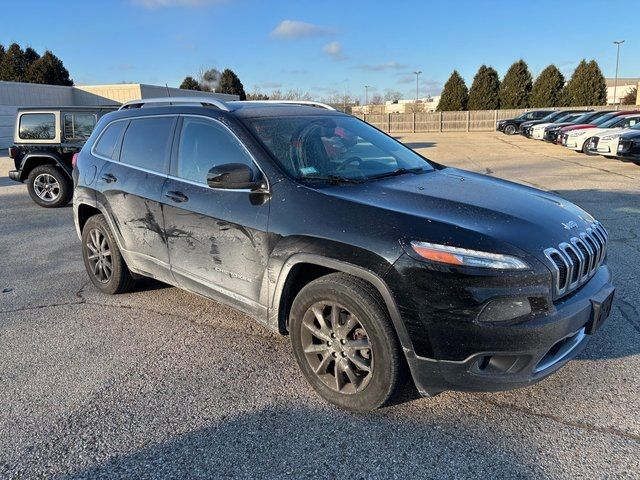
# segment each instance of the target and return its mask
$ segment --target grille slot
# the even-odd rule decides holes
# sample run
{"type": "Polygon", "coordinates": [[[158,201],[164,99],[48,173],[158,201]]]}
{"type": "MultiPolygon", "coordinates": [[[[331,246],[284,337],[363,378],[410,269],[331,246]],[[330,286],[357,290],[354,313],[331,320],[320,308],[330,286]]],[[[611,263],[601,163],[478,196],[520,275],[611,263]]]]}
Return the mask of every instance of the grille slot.
{"type": "Polygon", "coordinates": [[[549,248],[544,251],[545,255],[550,261],[550,265],[554,280],[555,297],[558,298],[570,292],[590,279],[600,266],[605,258],[608,233],[598,221],[577,236],[570,239],[568,243],[564,242],[554,248],[549,248]]]}

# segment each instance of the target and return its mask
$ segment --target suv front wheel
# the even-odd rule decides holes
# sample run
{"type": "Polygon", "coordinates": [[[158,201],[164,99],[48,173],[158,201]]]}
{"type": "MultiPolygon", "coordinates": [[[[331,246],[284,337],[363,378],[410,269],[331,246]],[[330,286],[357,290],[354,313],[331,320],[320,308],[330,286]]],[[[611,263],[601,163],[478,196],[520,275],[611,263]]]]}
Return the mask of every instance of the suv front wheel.
{"type": "Polygon", "coordinates": [[[73,188],[71,180],[64,172],[52,165],[41,165],[33,169],[29,174],[27,182],[28,191],[33,201],[39,205],[48,208],[63,207],[71,200],[73,193],[73,188]]]}
{"type": "Polygon", "coordinates": [[[371,285],[358,278],[343,273],[335,273],[320,278],[307,284],[296,297],[291,308],[289,331],[296,360],[305,377],[317,392],[328,401],[344,408],[357,411],[369,411],[384,405],[402,385],[405,377],[405,367],[399,343],[379,295],[371,285]]]}

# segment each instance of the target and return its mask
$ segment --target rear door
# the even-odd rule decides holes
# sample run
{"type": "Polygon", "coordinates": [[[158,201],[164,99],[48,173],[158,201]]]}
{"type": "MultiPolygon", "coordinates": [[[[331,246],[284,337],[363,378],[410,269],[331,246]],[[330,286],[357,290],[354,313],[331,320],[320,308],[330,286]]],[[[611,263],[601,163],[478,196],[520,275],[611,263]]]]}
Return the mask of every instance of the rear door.
{"type": "MultiPolygon", "coordinates": [[[[107,160],[98,175],[97,188],[99,199],[107,209],[126,261],[134,269],[162,281],[171,281],[168,252],[165,234],[161,203],[162,188],[167,178],[174,132],[177,117],[169,115],[132,118],[124,121],[124,134],[112,158],[100,151],[102,137],[98,139],[92,153],[107,160]]],[[[108,133],[108,127],[102,135],[108,133]]]]}
{"type": "Polygon", "coordinates": [[[257,172],[257,167],[248,151],[227,126],[209,117],[183,116],[181,121],[174,151],[172,174],[165,184],[163,195],[165,228],[174,278],[185,288],[223,301],[259,318],[266,315],[265,302],[260,300],[262,291],[266,286],[264,279],[269,253],[269,244],[267,231],[269,206],[268,196],[245,190],[211,189],[206,182],[207,173],[213,166],[231,163],[245,163],[257,172]]]}

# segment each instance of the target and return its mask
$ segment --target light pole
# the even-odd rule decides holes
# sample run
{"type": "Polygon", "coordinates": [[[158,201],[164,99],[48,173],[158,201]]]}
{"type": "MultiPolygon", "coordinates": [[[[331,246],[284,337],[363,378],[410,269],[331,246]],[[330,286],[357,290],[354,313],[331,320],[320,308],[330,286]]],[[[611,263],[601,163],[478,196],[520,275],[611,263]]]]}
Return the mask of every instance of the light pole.
{"type": "Polygon", "coordinates": [[[365,106],[368,105],[368,89],[372,86],[366,85],[364,86],[365,90],[365,106]]]}
{"type": "Polygon", "coordinates": [[[423,72],[421,71],[416,71],[412,72],[416,75],[416,103],[418,102],[419,92],[419,75],[423,72]]]}
{"type": "Polygon", "coordinates": [[[626,40],[621,40],[619,41],[614,41],[613,43],[617,46],[616,67],[614,84],[613,103],[617,111],[618,107],[616,105],[616,97],[617,89],[618,73],[619,61],[620,47],[625,41],[626,40]]]}

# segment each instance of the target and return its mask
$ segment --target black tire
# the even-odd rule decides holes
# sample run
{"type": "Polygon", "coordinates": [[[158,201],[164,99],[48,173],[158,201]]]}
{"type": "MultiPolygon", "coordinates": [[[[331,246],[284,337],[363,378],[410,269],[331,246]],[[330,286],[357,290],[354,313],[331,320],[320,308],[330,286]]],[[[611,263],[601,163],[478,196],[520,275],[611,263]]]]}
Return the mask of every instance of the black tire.
{"type": "Polygon", "coordinates": [[[73,195],[73,185],[71,180],[66,173],[59,168],[52,165],[41,165],[33,169],[29,174],[27,181],[28,192],[33,201],[40,206],[47,208],[53,208],[62,207],[68,204],[73,195]]]}
{"type": "Polygon", "coordinates": [[[135,285],[135,281],[124,260],[104,216],[100,214],[90,217],[85,224],[82,231],[82,251],[84,264],[90,279],[97,289],[106,294],[116,294],[128,291],[135,285]],[[105,245],[107,250],[95,249],[100,245],[105,245]],[[99,267],[97,262],[101,262],[99,267]],[[106,265],[111,265],[108,269],[106,265]]]}
{"type": "Polygon", "coordinates": [[[589,138],[587,138],[583,144],[582,149],[581,148],[582,153],[587,155],[591,155],[589,151],[588,150],[588,146],[591,139],[589,138]]]}
{"type": "Polygon", "coordinates": [[[506,126],[505,125],[504,132],[507,135],[514,135],[516,132],[516,126],[512,124],[510,124],[506,126]]]}
{"type": "Polygon", "coordinates": [[[304,375],[313,388],[327,401],[343,408],[355,411],[369,411],[383,406],[398,392],[405,382],[407,369],[400,345],[381,298],[375,288],[361,279],[342,273],[336,273],[321,277],[309,283],[298,294],[292,304],[289,328],[294,355],[304,375]],[[325,323],[325,329],[321,329],[317,312],[320,308],[325,323]],[[333,328],[333,318],[338,318],[338,327],[333,328]],[[324,339],[317,336],[318,332],[325,332],[324,339]],[[368,348],[356,349],[355,345],[362,346],[367,344],[368,348]],[[333,317],[334,307],[339,312],[333,317]],[[309,329],[315,327],[315,334],[309,329]]]}

